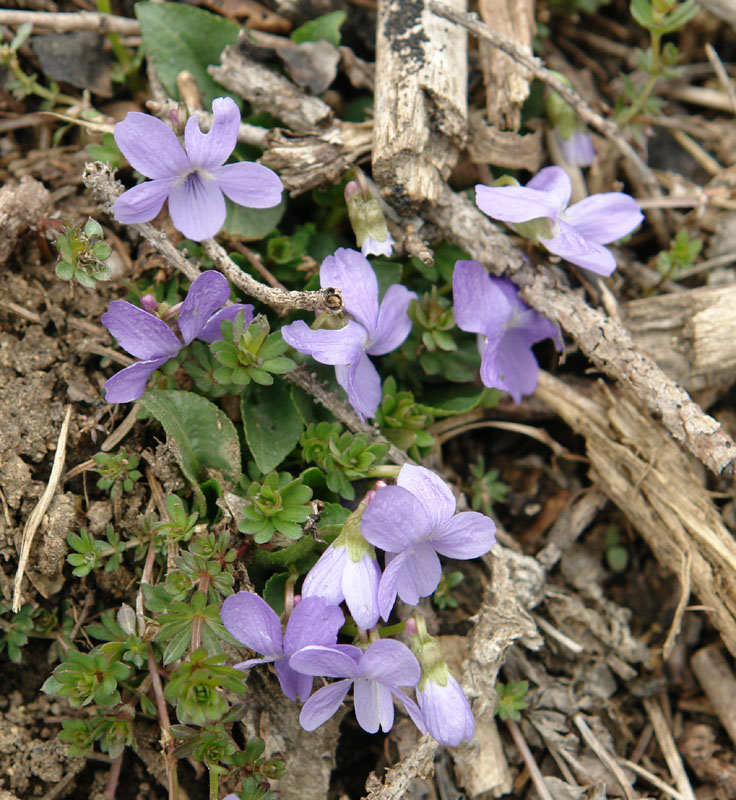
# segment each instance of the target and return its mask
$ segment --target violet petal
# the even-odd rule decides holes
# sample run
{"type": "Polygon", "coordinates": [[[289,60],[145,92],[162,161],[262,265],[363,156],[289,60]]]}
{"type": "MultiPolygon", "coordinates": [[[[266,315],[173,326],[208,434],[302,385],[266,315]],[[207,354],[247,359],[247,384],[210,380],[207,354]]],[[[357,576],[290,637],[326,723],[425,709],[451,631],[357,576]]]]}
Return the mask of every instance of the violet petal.
{"type": "Polygon", "coordinates": [[[118,403],[129,402],[139,399],[145,391],[147,380],[153,372],[169,360],[168,356],[162,358],[140,361],[123,369],[114,375],[105,382],[105,398],[108,403],[118,403]]]}
{"type": "Polygon", "coordinates": [[[244,323],[246,327],[252,322],[254,306],[250,304],[232,304],[221,309],[213,314],[209,319],[201,331],[197,334],[196,338],[202,341],[209,343],[222,340],[222,334],[220,324],[224,321],[234,321],[237,315],[242,312],[244,315],[244,323]]]}
{"type": "Polygon", "coordinates": [[[365,328],[369,337],[375,330],[378,319],[378,285],[376,275],[367,259],[360,253],[352,249],[340,248],[334,254],[325,258],[320,269],[320,283],[323,288],[333,287],[341,291],[346,311],[365,328]]]}
{"type": "Polygon", "coordinates": [[[390,639],[381,639],[371,644],[364,653],[361,662],[361,672],[363,677],[391,686],[414,686],[419,681],[421,670],[418,661],[407,646],[398,641],[390,639]]]}
{"type": "Polygon", "coordinates": [[[113,215],[116,221],[126,224],[131,224],[147,222],[153,219],[158,215],[176,180],[175,178],[163,178],[145,182],[131,188],[118,197],[113,204],[113,215]]]}
{"type": "Polygon", "coordinates": [[[427,727],[422,715],[421,710],[417,703],[408,697],[405,693],[398,689],[394,688],[393,691],[394,696],[400,701],[406,712],[423,735],[427,732],[427,727]]]}
{"type": "Polygon", "coordinates": [[[363,679],[356,679],[354,687],[354,704],[356,718],[359,724],[366,732],[375,733],[381,728],[385,732],[389,731],[393,725],[394,711],[392,697],[390,688],[374,681],[363,679]]]}
{"type": "Polygon", "coordinates": [[[539,367],[535,356],[524,336],[514,329],[509,329],[505,333],[498,352],[497,367],[504,388],[511,396],[515,404],[520,404],[522,396],[533,394],[537,385],[539,373],[539,367]]]}
{"type": "Polygon", "coordinates": [[[439,530],[443,524],[453,516],[456,510],[456,500],[449,486],[435,473],[427,468],[410,464],[406,464],[401,467],[397,481],[397,485],[409,491],[419,502],[430,521],[432,530],[439,530]]]}
{"type": "Polygon", "coordinates": [[[145,176],[152,179],[175,178],[183,175],[190,171],[189,161],[175,134],[165,123],[153,116],[139,112],[129,112],[123,120],[115,125],[114,138],[117,145],[132,167],[145,176]]]}
{"type": "Polygon", "coordinates": [[[358,360],[362,352],[366,337],[366,331],[359,323],[351,321],[344,327],[336,330],[322,329],[312,330],[302,319],[285,326],[281,329],[283,338],[288,344],[300,352],[309,354],[318,362],[331,365],[345,365],[358,360]]]}
{"type": "Polygon", "coordinates": [[[178,325],[184,341],[188,345],[205,327],[210,317],[228,301],[230,289],[227,279],[219,272],[215,270],[207,270],[198,276],[191,285],[186,297],[181,306],[178,317],[178,325]]]}
{"type": "Polygon", "coordinates": [[[343,701],[353,682],[352,680],[341,680],[321,688],[312,695],[303,707],[299,718],[300,724],[306,731],[313,731],[334,715],[343,701]]]}
{"type": "Polygon", "coordinates": [[[281,623],[277,614],[262,598],[252,592],[240,591],[224,599],[220,615],[226,629],[236,639],[255,652],[267,656],[281,657],[283,653],[281,623]]]}
{"type": "Polygon", "coordinates": [[[397,585],[398,595],[402,601],[411,605],[416,605],[421,597],[429,596],[435,591],[440,582],[442,570],[440,561],[434,549],[430,543],[424,542],[417,545],[409,554],[402,565],[401,576],[397,585]]]}
{"type": "Polygon", "coordinates": [[[293,669],[304,674],[340,678],[346,677],[353,678],[360,675],[359,661],[363,652],[357,647],[343,646],[338,649],[334,647],[310,645],[299,650],[290,657],[289,662],[293,669]]]}
{"type": "Polygon", "coordinates": [[[198,242],[216,235],[225,221],[226,209],[223,194],[214,180],[199,173],[192,172],[180,183],[174,186],[169,195],[169,210],[174,226],[188,238],[198,242]]]}
{"type": "Polygon", "coordinates": [[[411,301],[417,297],[416,293],[399,284],[392,284],[387,290],[379,309],[375,331],[370,338],[370,345],[367,351],[370,355],[382,355],[392,351],[401,345],[409,334],[412,324],[408,311],[411,301]]]}
{"type": "Polygon", "coordinates": [[[345,561],[345,566],[342,576],[342,587],[346,603],[355,622],[361,629],[368,630],[377,624],[380,614],[378,606],[378,587],[380,580],[381,572],[375,559],[366,553],[357,563],[348,557],[345,561]]]}
{"type": "Polygon", "coordinates": [[[482,185],[475,185],[475,202],[479,209],[492,218],[509,223],[518,223],[540,218],[550,218],[554,219],[560,210],[553,198],[543,191],[537,191],[532,188],[511,186],[493,187],[482,185]]]}
{"type": "Polygon", "coordinates": [[[239,205],[249,208],[270,208],[277,205],[281,202],[283,187],[281,180],[275,172],[260,164],[248,162],[231,163],[211,170],[212,177],[216,180],[221,190],[232,200],[239,205]]]}
{"type": "Polygon", "coordinates": [[[385,486],[378,490],[375,496],[366,508],[361,519],[361,531],[366,540],[375,546],[388,552],[397,553],[408,550],[431,534],[433,527],[422,502],[406,489],[399,486],[385,486]]]}
{"type": "Polygon", "coordinates": [[[181,342],[164,321],[127,301],[115,300],[110,303],[108,309],[101,317],[101,322],[115,338],[120,346],[135,357],[141,359],[170,358],[176,355],[182,347],[181,342]]]}
{"type": "Polygon", "coordinates": [[[572,191],[572,184],[569,176],[563,168],[558,166],[552,166],[541,169],[527,184],[527,188],[538,191],[543,192],[554,206],[559,215],[568,205],[572,191]]]}
{"type": "Polygon", "coordinates": [[[540,243],[550,252],[560,256],[571,263],[605,276],[610,275],[616,268],[616,261],[610,250],[585,238],[571,225],[563,220],[559,220],[557,234],[551,239],[539,239],[540,243]]]}
{"type": "Polygon", "coordinates": [[[192,169],[210,171],[223,164],[235,149],[240,119],[240,111],[231,97],[222,97],[214,100],[212,104],[213,119],[210,129],[206,134],[201,131],[197,114],[192,115],[187,121],[184,134],[186,151],[192,169]]]}
{"type": "Polygon", "coordinates": [[[343,601],[342,578],[347,557],[347,547],[336,548],[331,543],[307,574],[303,583],[301,593],[303,598],[315,596],[324,598],[333,605],[338,605],[343,601]]]}
{"type": "Polygon", "coordinates": [[[350,365],[336,365],[336,378],[338,382],[345,390],[351,404],[362,419],[375,416],[376,410],[381,400],[382,392],[380,377],[375,367],[364,353],[350,365]]]}
{"type": "Polygon", "coordinates": [[[345,619],[344,615],[337,605],[330,604],[322,597],[302,597],[301,602],[294,607],[288,621],[284,635],[283,646],[284,653],[287,658],[303,647],[311,645],[334,645],[337,640],[337,633],[344,623],[345,619]]]}
{"type": "Polygon", "coordinates": [[[276,674],[283,692],[290,700],[295,701],[298,699],[303,702],[307,700],[311,692],[313,681],[313,677],[294,670],[285,659],[280,659],[275,662],[274,666],[276,674]]]}
{"type": "Polygon", "coordinates": [[[628,194],[616,192],[593,194],[568,208],[561,216],[563,220],[575,227],[579,234],[589,241],[602,245],[615,241],[630,233],[643,221],[644,217],[637,202],[628,194]]]}
{"type": "Polygon", "coordinates": [[[456,747],[464,740],[469,741],[473,739],[475,726],[472,710],[461,688],[451,674],[445,687],[428,680],[422,690],[417,689],[417,697],[423,718],[429,733],[442,745],[456,747]]]}
{"type": "Polygon", "coordinates": [[[453,295],[456,323],[461,330],[488,335],[506,325],[513,315],[513,310],[505,293],[493,282],[483,266],[478,261],[457,261],[453,272],[453,295]]]}
{"type": "Polygon", "coordinates": [[[459,513],[446,522],[440,534],[431,538],[430,543],[439,554],[452,558],[459,559],[472,559],[482,556],[490,550],[495,542],[495,534],[496,526],[490,518],[480,513],[472,511],[466,511],[459,513]]]}

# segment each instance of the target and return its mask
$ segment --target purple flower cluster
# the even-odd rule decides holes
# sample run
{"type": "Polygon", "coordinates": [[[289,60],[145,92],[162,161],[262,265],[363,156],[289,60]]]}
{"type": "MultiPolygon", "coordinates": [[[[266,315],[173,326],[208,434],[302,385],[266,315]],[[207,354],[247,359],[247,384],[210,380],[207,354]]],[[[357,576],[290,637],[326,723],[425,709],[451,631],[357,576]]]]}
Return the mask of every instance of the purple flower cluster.
{"type": "Polygon", "coordinates": [[[283,339],[299,352],[309,354],[318,362],[335,366],[337,382],[346,390],[350,402],[361,417],[373,417],[381,400],[381,378],[367,355],[383,355],[399,347],[408,335],[412,324],[408,312],[409,304],[417,295],[398,284],[389,286],[379,306],[377,277],[369,262],[362,254],[350,249],[341,248],[323,261],[320,271],[320,283],[323,288],[333,287],[341,291],[348,319],[342,327],[331,329],[325,327],[311,328],[302,320],[282,327],[283,339]]]}
{"type": "Polygon", "coordinates": [[[396,640],[380,639],[371,631],[371,642],[365,649],[337,643],[337,633],[345,618],[337,605],[344,599],[358,626],[375,626],[381,616],[387,621],[397,596],[412,605],[435,591],[442,575],[438,554],[466,560],[485,554],[495,543],[495,525],[491,519],[474,511],[456,513],[456,501],[449,487],[436,475],[424,467],[403,465],[395,486],[383,486],[347,520],[343,531],[305,578],[301,599],[292,612],[283,635],[278,617],[260,597],[244,591],[225,599],[220,615],[229,633],[263,657],[235,665],[245,669],[256,664],[273,662],[285,695],[305,701],[299,720],[307,731],[318,727],[334,715],[352,686],[357,720],[367,732],[388,731],[394,722],[393,697],[398,700],[423,733],[427,731],[441,743],[456,747],[462,740],[472,738],[474,728],[471,710],[460,688],[448,670],[435,641],[426,635],[412,638],[412,650],[396,640]],[[339,679],[309,695],[314,675],[339,679]],[[385,550],[387,566],[382,575],[373,545],[385,550]],[[402,689],[417,687],[417,701],[412,700],[402,689]]]}
{"type": "Polygon", "coordinates": [[[111,302],[106,313],[102,315],[101,322],[117,340],[122,348],[140,360],[122,370],[105,382],[106,402],[119,403],[137,400],[144,393],[147,380],[153,372],[179,353],[181,349],[196,339],[209,343],[221,339],[220,322],[234,320],[238,313],[244,313],[246,324],[252,320],[253,305],[247,304],[234,304],[224,307],[230,292],[228,281],[222,274],[213,269],[201,274],[191,285],[185,299],[178,310],[177,323],[183,342],[166,322],[152,313],[158,308],[155,300],[148,295],[141,302],[151,310],[135,306],[127,301],[116,300],[111,302]]]}
{"type": "Polygon", "coordinates": [[[548,230],[544,233],[536,232],[535,237],[548,251],[565,259],[571,263],[605,276],[609,275],[616,269],[616,261],[610,250],[603,246],[631,233],[643,220],[643,215],[636,201],[626,193],[614,192],[592,195],[568,208],[572,190],[570,178],[562,167],[552,166],[543,169],[525,186],[476,186],[476,205],[489,217],[514,225],[541,221],[548,230]]]}

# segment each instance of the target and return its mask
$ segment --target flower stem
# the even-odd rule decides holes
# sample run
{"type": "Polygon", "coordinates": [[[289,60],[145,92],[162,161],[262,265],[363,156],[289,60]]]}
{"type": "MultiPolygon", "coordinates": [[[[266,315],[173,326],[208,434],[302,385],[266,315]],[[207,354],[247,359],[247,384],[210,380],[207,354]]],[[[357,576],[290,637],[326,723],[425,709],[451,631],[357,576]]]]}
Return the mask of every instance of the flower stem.
{"type": "Polygon", "coordinates": [[[124,751],[112,761],[104,793],[105,800],[114,800],[120,776],[124,751]]]}

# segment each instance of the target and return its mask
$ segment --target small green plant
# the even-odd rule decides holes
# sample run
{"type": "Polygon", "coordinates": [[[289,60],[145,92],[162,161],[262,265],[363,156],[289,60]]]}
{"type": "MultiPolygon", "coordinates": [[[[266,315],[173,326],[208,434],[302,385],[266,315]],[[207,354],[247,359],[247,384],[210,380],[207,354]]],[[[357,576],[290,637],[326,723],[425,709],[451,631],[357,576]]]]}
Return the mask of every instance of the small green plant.
{"type": "Polygon", "coordinates": [[[432,597],[433,601],[439,610],[444,610],[450,608],[458,608],[458,602],[451,594],[452,590],[458,586],[464,579],[463,573],[459,571],[455,571],[448,573],[443,572],[439,584],[432,597]]]}
{"type": "Polygon", "coordinates": [[[185,502],[176,495],[169,495],[166,500],[166,508],[169,515],[169,521],[159,522],[154,527],[155,533],[164,535],[168,539],[175,542],[188,542],[196,530],[198,518],[197,512],[188,513],[185,502]]]}
{"type": "Polygon", "coordinates": [[[247,485],[246,497],[248,504],[243,511],[243,517],[238,526],[240,531],[252,534],[256,543],[267,543],[276,531],[291,539],[297,540],[303,535],[300,523],[304,523],[312,512],[311,504],[312,490],[303,484],[300,478],[294,478],[287,472],[272,472],[260,482],[253,481],[248,484],[247,477],[240,482],[247,485]]]}
{"type": "Polygon", "coordinates": [[[625,572],[628,566],[630,558],[628,549],[621,542],[621,538],[617,526],[611,526],[606,530],[605,539],[605,557],[608,568],[615,573],[621,573],[625,572]]]}
{"type": "Polygon", "coordinates": [[[9,614],[9,619],[5,619],[1,616],[10,611],[10,604],[0,603],[0,653],[7,648],[8,658],[14,663],[21,663],[22,659],[21,649],[27,644],[29,632],[34,628],[34,611],[31,605],[24,605],[17,614],[9,614]]]}
{"type": "Polygon", "coordinates": [[[384,381],[381,403],[376,412],[376,421],[385,437],[398,447],[407,451],[410,456],[416,460],[430,448],[434,441],[426,429],[433,421],[432,416],[419,410],[412,393],[407,391],[398,391],[396,380],[392,375],[384,381]]]}
{"type": "Polygon", "coordinates": [[[137,469],[140,461],[138,456],[128,454],[122,447],[116,454],[111,454],[102,452],[95,455],[93,459],[98,466],[93,469],[101,476],[96,485],[100,490],[109,490],[111,497],[119,496],[124,492],[131,492],[136,482],[143,474],[137,469]]]}
{"type": "Polygon", "coordinates": [[[98,647],[86,654],[72,649],[67,654],[66,658],[43,684],[42,689],[45,693],[66,698],[73,707],[83,707],[93,702],[99,706],[114,706],[120,702],[119,682],[125,680],[130,674],[131,668],[114,658],[109,657],[98,647]]]}
{"type": "Polygon", "coordinates": [[[176,707],[177,716],[182,724],[200,726],[219,721],[229,708],[224,692],[229,691],[241,694],[245,692],[244,677],[243,671],[221,665],[229,658],[224,652],[209,656],[206,648],[198,648],[182,663],[173,671],[164,696],[176,707]]]}
{"type": "Polygon", "coordinates": [[[54,243],[59,253],[59,260],[55,269],[56,275],[63,280],[74,280],[88,288],[95,288],[97,281],[105,281],[110,279],[110,269],[106,262],[112,252],[110,246],[105,242],[102,227],[90,217],[82,229],[80,224],[66,227],[54,243]]]}
{"type": "Polygon", "coordinates": [[[213,371],[214,380],[219,384],[243,387],[252,381],[258,384],[269,386],[273,383],[273,374],[284,374],[294,368],[295,364],[291,359],[282,355],[288,348],[279,331],[269,335],[270,327],[267,319],[259,314],[246,329],[243,315],[239,313],[234,322],[225,321],[221,325],[223,339],[210,344],[211,350],[220,366],[213,371]]]}
{"type": "Polygon", "coordinates": [[[493,504],[499,502],[504,503],[509,486],[498,480],[499,470],[486,470],[484,458],[479,456],[476,464],[470,467],[470,471],[473,481],[470,489],[471,503],[473,510],[481,512],[489,516],[493,514],[493,504]]]}
{"type": "Polygon", "coordinates": [[[454,311],[451,302],[438,294],[437,287],[433,285],[430,291],[425,293],[418,299],[411,302],[409,309],[409,314],[419,332],[422,344],[429,351],[441,350],[449,352],[457,349],[457,345],[453,338],[447,332],[455,327],[454,311]]]}
{"type": "Polygon", "coordinates": [[[517,721],[521,718],[520,711],[528,707],[526,696],[529,686],[526,680],[515,683],[511,682],[507,684],[497,683],[495,688],[497,693],[497,701],[496,714],[503,720],[512,720],[517,721]]]}
{"type": "Polygon", "coordinates": [[[355,498],[355,490],[350,482],[367,476],[372,469],[382,462],[388,450],[388,445],[375,443],[372,445],[367,435],[343,432],[340,423],[321,422],[316,424],[311,423],[302,435],[300,442],[304,460],[315,464],[325,471],[328,488],[350,501],[355,498]]]}
{"type": "Polygon", "coordinates": [[[663,46],[661,37],[680,30],[697,14],[698,6],[695,0],[631,0],[630,11],[636,22],[647,30],[650,36],[650,48],[645,52],[639,51],[639,68],[649,76],[643,86],[637,90],[630,78],[624,76],[624,93],[616,102],[616,119],[621,126],[629,125],[640,115],[648,116],[658,111],[662,102],[651,94],[660,78],[677,78],[677,67],[680,57],[678,49],[674,43],[668,42],[663,46]]]}
{"type": "Polygon", "coordinates": [[[682,228],[671,242],[669,250],[660,252],[657,257],[656,266],[661,275],[663,280],[674,280],[680,272],[692,267],[703,246],[703,241],[700,237],[691,238],[687,230],[682,228]]]}

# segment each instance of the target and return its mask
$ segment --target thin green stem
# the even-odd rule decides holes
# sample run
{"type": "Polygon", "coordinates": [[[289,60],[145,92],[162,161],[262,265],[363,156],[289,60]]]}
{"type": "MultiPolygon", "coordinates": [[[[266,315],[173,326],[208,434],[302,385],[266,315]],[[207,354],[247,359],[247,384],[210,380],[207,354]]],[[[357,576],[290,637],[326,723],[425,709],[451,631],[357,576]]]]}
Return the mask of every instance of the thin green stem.
{"type": "Polygon", "coordinates": [[[365,474],[365,478],[396,478],[400,472],[400,467],[396,465],[382,465],[374,468],[365,474]]]}
{"type": "Polygon", "coordinates": [[[661,34],[650,30],[651,53],[650,76],[635,101],[622,116],[619,120],[620,125],[625,125],[632,121],[642,110],[650,95],[654,87],[661,76],[662,69],[661,64],[661,34]]]}
{"type": "Polygon", "coordinates": [[[219,783],[218,772],[213,769],[209,769],[209,800],[218,800],[218,795],[219,783]]]}

